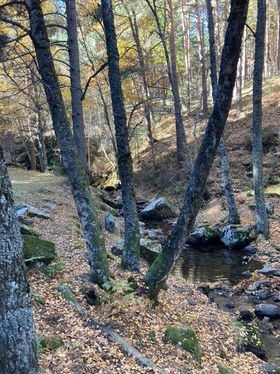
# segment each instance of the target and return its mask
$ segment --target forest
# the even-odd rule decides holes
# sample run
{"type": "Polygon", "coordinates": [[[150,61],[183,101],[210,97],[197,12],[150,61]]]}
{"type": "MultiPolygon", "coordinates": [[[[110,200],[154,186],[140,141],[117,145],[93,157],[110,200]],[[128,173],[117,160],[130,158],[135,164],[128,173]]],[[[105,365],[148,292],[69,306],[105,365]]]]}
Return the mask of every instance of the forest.
{"type": "Polygon", "coordinates": [[[280,0],[0,0],[0,374],[61,373],[65,374],[106,373],[280,374],[280,0]]]}

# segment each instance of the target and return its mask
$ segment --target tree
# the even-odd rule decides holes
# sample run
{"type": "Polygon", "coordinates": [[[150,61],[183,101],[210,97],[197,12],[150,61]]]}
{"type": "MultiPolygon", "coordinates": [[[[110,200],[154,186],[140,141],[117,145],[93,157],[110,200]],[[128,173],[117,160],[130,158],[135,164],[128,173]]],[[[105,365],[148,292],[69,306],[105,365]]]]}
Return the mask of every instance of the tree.
{"type": "MultiPolygon", "coordinates": [[[[239,224],[240,220],[234,196],[231,179],[229,173],[229,163],[224,139],[222,136],[219,146],[219,153],[221,161],[221,166],[223,185],[225,195],[227,203],[229,217],[228,221],[232,224],[239,224]]],[[[213,9],[212,5],[211,0],[206,0],[208,20],[209,48],[210,46],[210,71],[212,86],[212,95],[213,103],[215,102],[215,98],[217,87],[217,59],[216,50],[215,35],[213,13],[213,9]]]]}
{"type": "Polygon", "coordinates": [[[72,116],[74,138],[79,155],[87,174],[89,174],[85,141],[84,120],[82,102],[82,94],[80,70],[80,62],[77,27],[77,17],[76,4],[75,0],[66,0],[67,29],[68,41],[68,46],[70,70],[71,92],[72,116]]]}
{"type": "Polygon", "coordinates": [[[70,128],[70,126],[60,88],[59,83],[50,49],[50,44],[42,10],[40,0],[26,0],[25,3],[29,17],[30,27],[30,36],[32,40],[36,54],[39,72],[42,80],[52,119],[54,130],[59,143],[63,161],[70,182],[72,193],[74,198],[88,248],[88,252],[87,256],[91,270],[91,280],[101,286],[109,280],[109,269],[107,255],[105,249],[104,239],[102,233],[96,210],[93,204],[87,181],[87,177],[77,151],[70,128]]]}
{"type": "Polygon", "coordinates": [[[123,254],[122,259],[122,264],[124,268],[139,270],[139,262],[138,262],[140,243],[140,233],[136,202],[133,187],[133,171],[132,160],[129,145],[128,129],[126,123],[126,114],[121,84],[121,79],[119,65],[119,55],[118,51],[112,6],[111,0],[102,0],[102,14],[106,41],[108,60],[109,80],[111,92],[111,96],[114,118],[115,129],[117,148],[117,153],[118,169],[121,182],[122,195],[124,215],[125,225],[125,237],[123,254]]]}
{"type": "Polygon", "coordinates": [[[170,58],[166,40],[165,30],[163,28],[160,21],[160,17],[158,13],[158,9],[156,4],[156,0],[146,0],[147,3],[153,15],[156,22],[158,34],[163,47],[165,57],[167,66],[167,71],[169,80],[171,87],[172,92],[174,109],[175,113],[176,131],[177,160],[178,167],[180,167],[186,163],[187,165],[187,172],[189,173],[191,169],[191,160],[190,153],[186,138],[185,131],[182,114],[181,100],[180,95],[178,83],[176,60],[174,39],[173,10],[173,5],[172,0],[168,0],[167,5],[168,9],[169,32],[168,36],[170,51],[171,56],[172,54],[172,59],[170,58]]]}
{"type": "Polygon", "coordinates": [[[145,281],[149,295],[152,299],[157,300],[159,292],[176,262],[184,245],[186,240],[192,229],[200,206],[202,196],[219,144],[227,119],[231,104],[233,91],[236,78],[237,66],[241,47],[243,32],[248,10],[248,4],[249,0],[231,0],[231,8],[222,55],[220,71],[213,111],[209,119],[199,152],[187,187],[182,207],[177,221],[160,255],[158,255],[146,274],[145,281]]]}
{"type": "Polygon", "coordinates": [[[253,156],[253,182],[256,207],[256,226],[258,231],[265,236],[268,237],[269,233],[269,227],[265,203],[263,188],[263,177],[262,156],[263,152],[262,139],[262,85],[264,65],[265,38],[266,20],[266,0],[258,0],[258,9],[256,33],[255,48],[255,57],[253,81],[253,113],[252,134],[253,156]]]}
{"type": "Polygon", "coordinates": [[[22,243],[19,225],[15,210],[12,189],[7,170],[3,158],[2,150],[0,148],[0,286],[0,359],[0,372],[3,374],[20,373],[25,374],[34,374],[38,373],[37,350],[36,337],[32,313],[30,293],[25,267],[22,254],[22,243]]]}

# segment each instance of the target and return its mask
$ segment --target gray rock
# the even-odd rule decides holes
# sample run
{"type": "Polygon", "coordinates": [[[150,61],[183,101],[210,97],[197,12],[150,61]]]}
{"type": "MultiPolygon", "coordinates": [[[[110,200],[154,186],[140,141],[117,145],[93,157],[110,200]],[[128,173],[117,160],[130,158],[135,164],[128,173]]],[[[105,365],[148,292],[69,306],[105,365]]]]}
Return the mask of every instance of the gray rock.
{"type": "Polygon", "coordinates": [[[250,277],[252,274],[250,270],[247,270],[241,273],[242,276],[250,277]]]}
{"type": "Polygon", "coordinates": [[[151,240],[146,238],[141,238],[140,241],[140,256],[144,259],[149,263],[153,262],[154,260],[162,250],[162,247],[160,243],[156,241],[151,240]]]}
{"type": "Polygon", "coordinates": [[[112,254],[116,255],[117,256],[121,256],[123,251],[124,244],[124,240],[122,239],[119,240],[119,241],[115,243],[113,247],[111,249],[112,254]]]}
{"type": "Polygon", "coordinates": [[[44,219],[50,219],[50,213],[45,210],[42,210],[32,206],[29,205],[27,206],[28,210],[28,215],[32,217],[36,217],[44,219]]]}
{"type": "Polygon", "coordinates": [[[251,285],[249,285],[247,289],[247,291],[252,292],[257,290],[257,285],[255,284],[251,285]]]}
{"type": "Polygon", "coordinates": [[[231,249],[236,248],[241,248],[247,245],[250,240],[249,236],[251,230],[247,227],[240,225],[227,225],[222,232],[221,239],[222,243],[227,247],[231,249]]]}
{"type": "Polygon", "coordinates": [[[249,310],[245,309],[241,309],[240,312],[240,319],[246,322],[249,322],[253,320],[254,316],[253,312],[249,310]]]}
{"type": "Polygon", "coordinates": [[[260,300],[265,300],[269,297],[269,293],[270,294],[268,289],[263,289],[259,290],[256,294],[256,297],[260,300]]]}
{"type": "Polygon", "coordinates": [[[165,197],[161,197],[147,205],[140,213],[140,216],[142,220],[147,221],[155,221],[162,220],[174,217],[176,216],[176,213],[172,205],[168,201],[165,197]]]}
{"type": "Polygon", "coordinates": [[[20,220],[27,216],[28,214],[28,207],[24,206],[18,206],[20,207],[16,207],[16,214],[19,219],[20,220]]]}
{"type": "Polygon", "coordinates": [[[188,239],[188,243],[191,243],[197,245],[210,244],[219,241],[221,233],[219,228],[215,226],[204,225],[194,230],[190,235],[188,239]]]}
{"type": "Polygon", "coordinates": [[[257,305],[254,311],[256,315],[260,317],[264,317],[266,316],[272,318],[279,318],[280,316],[280,310],[276,305],[272,304],[260,304],[258,305],[257,305]]]}
{"type": "Polygon", "coordinates": [[[271,275],[280,276],[280,269],[279,269],[266,265],[261,269],[257,271],[261,274],[267,275],[271,275]]]}
{"type": "Polygon", "coordinates": [[[276,374],[278,369],[276,365],[266,362],[263,363],[263,367],[264,369],[266,374],[276,374]]]}
{"type": "Polygon", "coordinates": [[[113,233],[117,232],[116,231],[116,227],[115,218],[112,214],[108,214],[107,216],[106,214],[105,221],[105,229],[110,232],[113,233]]]}
{"type": "Polygon", "coordinates": [[[148,231],[147,229],[147,235],[149,239],[155,240],[159,240],[160,236],[160,235],[157,231],[153,229],[149,229],[148,231]]]}
{"type": "Polygon", "coordinates": [[[274,213],[274,206],[271,202],[267,202],[265,205],[267,214],[269,215],[273,215],[274,213]]]}
{"type": "Polygon", "coordinates": [[[255,248],[249,245],[250,246],[246,246],[243,251],[247,253],[245,254],[251,255],[255,254],[257,251],[255,248]]]}

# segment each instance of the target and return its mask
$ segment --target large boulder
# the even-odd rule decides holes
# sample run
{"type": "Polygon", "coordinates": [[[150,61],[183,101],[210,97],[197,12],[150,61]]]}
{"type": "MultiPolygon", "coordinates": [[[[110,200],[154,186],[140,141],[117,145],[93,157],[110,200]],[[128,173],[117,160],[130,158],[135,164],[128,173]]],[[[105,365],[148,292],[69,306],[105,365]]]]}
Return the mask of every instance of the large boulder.
{"type": "Polygon", "coordinates": [[[265,357],[265,350],[264,343],[261,336],[259,329],[254,325],[250,323],[241,322],[237,322],[236,324],[238,345],[240,350],[250,352],[254,354],[258,357],[262,359],[266,358],[265,357]]]}
{"type": "Polygon", "coordinates": [[[112,233],[116,233],[116,222],[115,217],[111,214],[107,214],[109,215],[106,215],[104,222],[105,220],[105,229],[110,232],[112,233]]]}
{"type": "Polygon", "coordinates": [[[170,327],[166,329],[166,330],[163,337],[163,341],[166,342],[170,343],[174,345],[178,345],[183,349],[191,353],[192,353],[193,357],[199,362],[201,361],[201,348],[199,342],[195,333],[193,329],[189,327],[170,327]]]}
{"type": "Polygon", "coordinates": [[[242,248],[246,246],[251,240],[250,236],[251,230],[251,229],[245,226],[239,225],[227,225],[223,230],[221,234],[221,242],[227,247],[231,249],[236,248],[242,248]]]}
{"type": "Polygon", "coordinates": [[[140,241],[140,256],[144,259],[149,263],[152,263],[158,255],[162,251],[162,247],[160,243],[156,241],[145,238],[141,238],[140,241]]]}
{"type": "Polygon", "coordinates": [[[25,261],[29,263],[32,262],[32,263],[37,262],[42,262],[47,265],[49,264],[57,258],[57,252],[54,243],[50,241],[44,240],[38,237],[29,235],[22,235],[23,240],[24,242],[23,253],[25,261]]]}
{"type": "Polygon", "coordinates": [[[149,204],[140,212],[140,216],[143,221],[155,221],[162,220],[174,217],[176,216],[176,213],[174,208],[171,204],[166,198],[162,197],[161,197],[149,204]]]}
{"type": "Polygon", "coordinates": [[[257,316],[262,317],[276,318],[280,318],[280,308],[273,304],[260,304],[258,305],[257,305],[254,311],[257,316]]]}
{"type": "Polygon", "coordinates": [[[204,225],[194,230],[190,235],[187,242],[195,245],[202,245],[214,243],[219,241],[221,233],[220,229],[216,226],[214,226],[204,225]]]}

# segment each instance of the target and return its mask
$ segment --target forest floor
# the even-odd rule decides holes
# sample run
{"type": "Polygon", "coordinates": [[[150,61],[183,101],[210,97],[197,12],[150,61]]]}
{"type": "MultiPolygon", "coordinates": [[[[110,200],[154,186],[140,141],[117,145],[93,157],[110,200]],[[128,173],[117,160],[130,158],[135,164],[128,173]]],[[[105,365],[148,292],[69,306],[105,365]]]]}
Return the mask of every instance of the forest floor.
{"type": "MultiPolygon", "coordinates": [[[[143,294],[129,294],[125,293],[128,277],[133,275],[140,286],[147,267],[145,262],[141,261],[142,272],[137,275],[122,271],[119,266],[119,258],[110,259],[110,267],[116,282],[116,293],[101,293],[101,306],[95,307],[87,304],[82,291],[87,279],[89,268],[85,257],[86,251],[69,185],[64,177],[10,168],[9,172],[11,177],[17,203],[27,203],[39,208],[54,202],[50,221],[33,217],[33,226],[44,238],[55,242],[59,255],[59,262],[65,265],[52,278],[35,269],[29,271],[31,291],[43,297],[43,305],[33,300],[33,308],[38,335],[50,335],[59,336],[63,341],[63,345],[54,351],[44,351],[40,352],[40,363],[43,373],[145,373],[150,371],[137,363],[135,359],[126,356],[117,344],[109,341],[99,329],[91,326],[77,311],[73,305],[63,298],[57,287],[62,284],[67,284],[85,310],[88,315],[116,331],[166,373],[203,373],[208,374],[223,373],[221,367],[232,368],[234,373],[254,374],[265,373],[262,361],[250,352],[239,352],[235,326],[236,316],[222,310],[197,289],[198,285],[185,281],[182,277],[173,274],[169,277],[167,290],[160,294],[160,304],[155,308],[143,294]],[[196,362],[190,353],[162,341],[163,334],[168,326],[191,326],[197,334],[203,352],[201,363],[196,362]]],[[[249,102],[241,114],[237,114],[237,108],[232,111],[226,135],[237,202],[243,224],[253,224],[254,215],[250,205],[254,204],[251,192],[250,133],[250,107],[249,102]]],[[[143,149],[141,168],[136,168],[137,196],[150,200],[163,194],[168,196],[178,207],[185,187],[177,181],[173,166],[169,166],[168,160],[175,160],[175,154],[172,150],[171,119],[160,128],[156,128],[155,134],[167,136],[165,140],[156,143],[159,167],[159,171],[152,171],[149,151],[143,149]]],[[[268,185],[269,200],[274,204],[275,212],[270,221],[272,243],[260,238],[256,244],[258,255],[262,261],[279,265],[280,209],[279,194],[280,182],[276,179],[280,176],[279,165],[274,165],[271,148],[265,155],[266,176],[273,170],[273,175],[268,175],[274,184],[268,185]]],[[[225,217],[226,211],[221,192],[217,163],[209,179],[208,186],[210,197],[205,203],[197,219],[197,224],[204,222],[216,223],[225,217]]],[[[270,86],[266,86],[269,95],[265,96],[264,104],[264,126],[269,129],[269,145],[274,139],[274,133],[279,125],[280,103],[279,82],[270,86]]],[[[106,247],[108,251],[120,237],[104,230],[106,247]]],[[[100,211],[100,220],[103,224],[106,212],[100,211]]],[[[204,126],[201,122],[198,126],[201,133],[204,126]]],[[[117,222],[121,229],[122,222],[120,217],[117,222]]]]}

